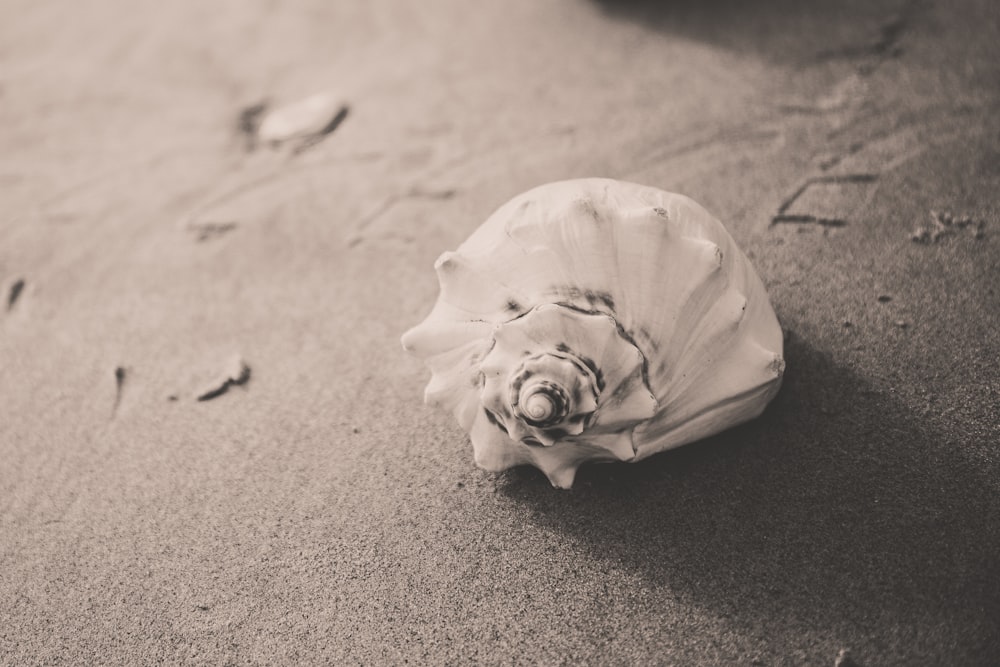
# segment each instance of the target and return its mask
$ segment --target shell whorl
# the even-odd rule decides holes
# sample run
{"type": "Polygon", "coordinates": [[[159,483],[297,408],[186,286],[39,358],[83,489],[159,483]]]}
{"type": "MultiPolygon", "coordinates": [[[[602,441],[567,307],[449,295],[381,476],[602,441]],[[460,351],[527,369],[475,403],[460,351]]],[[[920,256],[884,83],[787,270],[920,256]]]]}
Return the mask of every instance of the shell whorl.
{"type": "Polygon", "coordinates": [[[537,428],[550,428],[566,420],[572,413],[587,416],[597,407],[593,384],[584,376],[588,375],[578,363],[550,354],[545,354],[526,359],[513,376],[509,385],[509,401],[516,417],[537,428]]]}
{"type": "Polygon", "coordinates": [[[427,401],[453,411],[462,427],[470,433],[478,465],[494,471],[529,462],[543,470],[555,486],[571,486],[577,467],[586,461],[634,460],[697,440],[756,416],[779,389],[783,368],[781,331],[760,279],[721,224],[689,198],[643,186],[604,179],[584,179],[544,185],[515,198],[499,209],[454,252],[444,253],[436,264],[441,290],[436,306],[424,322],[403,335],[404,347],[426,361],[433,374],[425,394],[427,401]]]}
{"type": "MultiPolygon", "coordinates": [[[[630,402],[612,403],[611,395],[624,389],[639,389],[635,382],[641,367],[642,354],[620,335],[612,318],[602,315],[593,315],[555,304],[545,304],[494,329],[492,347],[479,366],[484,381],[480,397],[487,419],[496,425],[501,433],[494,434],[487,446],[502,447],[507,440],[529,446],[551,447],[559,443],[571,442],[586,431],[596,435],[596,424],[625,420],[637,423],[653,414],[655,400],[646,387],[630,402]],[[610,367],[608,374],[601,371],[601,365],[610,367]]],[[[607,444],[598,437],[593,443],[608,447],[610,457],[618,438],[607,444]]],[[[630,447],[624,457],[631,458],[634,454],[630,447]]]]}
{"type": "Polygon", "coordinates": [[[559,385],[544,380],[522,387],[512,401],[516,416],[533,426],[542,427],[554,425],[563,419],[568,415],[570,405],[568,395],[565,389],[559,385]]]}

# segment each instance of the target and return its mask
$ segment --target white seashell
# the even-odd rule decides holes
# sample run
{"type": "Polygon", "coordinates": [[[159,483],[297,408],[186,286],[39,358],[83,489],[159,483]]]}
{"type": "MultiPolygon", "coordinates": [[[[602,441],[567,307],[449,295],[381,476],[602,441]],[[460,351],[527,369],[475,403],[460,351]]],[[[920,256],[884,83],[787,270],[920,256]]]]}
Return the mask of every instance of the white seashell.
{"type": "Polygon", "coordinates": [[[297,102],[276,109],[266,114],[257,131],[258,138],[265,143],[274,143],[321,134],[348,108],[346,102],[338,95],[328,92],[316,94],[297,102]]]}
{"type": "Polygon", "coordinates": [[[570,488],[579,465],[588,461],[635,461],[706,437],[758,416],[778,391],[784,368],[781,330],[760,278],[720,222],[689,198],[650,187],[606,179],[582,179],[544,185],[516,197],[493,214],[457,251],[444,253],[435,264],[442,292],[430,316],[403,336],[403,347],[425,361],[433,375],[424,395],[427,403],[451,410],[471,438],[477,465],[495,472],[525,463],[537,466],[556,487],[570,488]]]}

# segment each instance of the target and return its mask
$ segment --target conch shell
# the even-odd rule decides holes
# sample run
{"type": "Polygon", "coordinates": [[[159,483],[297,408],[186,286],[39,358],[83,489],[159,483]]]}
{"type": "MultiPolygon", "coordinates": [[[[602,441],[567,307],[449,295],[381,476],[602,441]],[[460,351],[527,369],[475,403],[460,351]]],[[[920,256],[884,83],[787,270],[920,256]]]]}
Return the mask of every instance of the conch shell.
{"type": "Polygon", "coordinates": [[[758,416],[779,389],[784,368],[781,330],[760,278],[720,222],[688,197],[636,184],[596,178],[551,183],[526,192],[501,207],[454,252],[446,252],[435,262],[441,293],[429,317],[402,337],[404,348],[424,360],[433,374],[424,396],[427,403],[451,410],[471,438],[476,464],[493,472],[528,463],[542,470],[555,487],[570,488],[579,465],[589,461],[635,461],[706,437],[758,416]]]}

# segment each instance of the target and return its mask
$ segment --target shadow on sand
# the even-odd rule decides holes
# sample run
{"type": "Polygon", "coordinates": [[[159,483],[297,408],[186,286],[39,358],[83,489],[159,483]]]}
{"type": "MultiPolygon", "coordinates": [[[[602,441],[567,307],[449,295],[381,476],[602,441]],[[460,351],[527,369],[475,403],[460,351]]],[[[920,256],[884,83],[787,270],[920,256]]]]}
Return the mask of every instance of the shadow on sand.
{"type": "Polygon", "coordinates": [[[532,521],[561,532],[599,557],[625,564],[655,585],[667,587],[764,636],[768,625],[818,632],[837,629],[844,634],[864,633],[875,619],[909,628],[934,628],[940,619],[963,620],[966,634],[960,645],[974,655],[992,643],[990,626],[997,617],[1000,588],[995,565],[1000,546],[996,525],[1000,510],[996,492],[971,463],[890,396],[878,392],[794,336],[786,345],[788,369],[783,390],[760,419],[694,445],[661,454],[637,464],[594,465],[581,469],[572,492],[554,492],[539,473],[527,467],[509,471],[498,480],[503,493],[532,512],[532,521]]]}
{"type": "Polygon", "coordinates": [[[631,21],[655,30],[783,64],[803,63],[838,56],[858,57],[883,55],[895,48],[898,36],[906,27],[913,3],[884,0],[865,2],[854,0],[843,2],[800,2],[789,0],[591,0],[608,18],[631,21]]]}

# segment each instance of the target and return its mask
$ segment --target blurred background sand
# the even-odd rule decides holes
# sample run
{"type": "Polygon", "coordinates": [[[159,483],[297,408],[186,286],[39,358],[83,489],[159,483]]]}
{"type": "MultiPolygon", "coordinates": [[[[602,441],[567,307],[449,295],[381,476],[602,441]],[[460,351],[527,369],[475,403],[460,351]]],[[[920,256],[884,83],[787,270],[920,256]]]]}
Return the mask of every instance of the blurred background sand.
{"type": "Polygon", "coordinates": [[[1000,458],[1000,244],[1000,12],[991,1],[693,2],[379,0],[363,3],[241,1],[44,3],[4,0],[0,4],[0,655],[2,664],[831,664],[845,647],[858,665],[987,665],[1000,654],[1000,458]],[[571,492],[556,491],[533,469],[494,475],[475,469],[468,440],[449,416],[421,406],[427,371],[401,351],[397,337],[427,314],[438,290],[431,266],[509,197],[542,182],[599,174],[691,195],[723,221],[756,265],[788,334],[786,386],[764,416],[750,424],[640,464],[585,467],[571,492]],[[350,112],[334,132],[302,152],[247,146],[237,127],[241,111],[260,102],[278,106],[327,89],[344,96],[350,112]],[[253,369],[249,381],[208,402],[194,399],[237,353],[253,369]],[[919,229],[937,229],[931,210],[972,221],[931,241],[919,229]]]}

